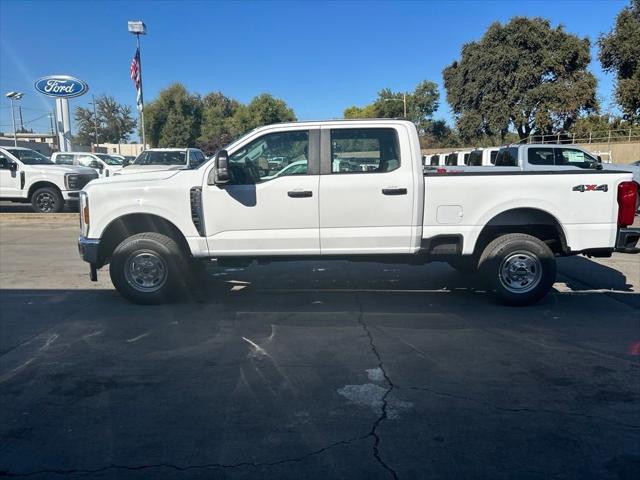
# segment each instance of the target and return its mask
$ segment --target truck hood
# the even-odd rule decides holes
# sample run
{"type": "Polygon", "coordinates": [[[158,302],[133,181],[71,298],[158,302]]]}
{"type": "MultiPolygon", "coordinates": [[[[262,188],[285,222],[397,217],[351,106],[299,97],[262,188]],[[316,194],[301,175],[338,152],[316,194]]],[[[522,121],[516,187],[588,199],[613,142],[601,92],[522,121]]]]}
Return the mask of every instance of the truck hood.
{"type": "Polygon", "coordinates": [[[184,165],[130,165],[121,169],[119,172],[120,175],[125,175],[143,172],[164,171],[174,171],[184,169],[187,167],[184,165]]]}
{"type": "Polygon", "coordinates": [[[59,165],[55,164],[53,165],[29,165],[28,167],[30,172],[38,172],[44,174],[64,174],[68,173],[85,174],[94,174],[95,170],[88,167],[59,165]]]}
{"type": "Polygon", "coordinates": [[[142,184],[166,180],[176,175],[180,171],[172,170],[159,170],[161,171],[139,172],[135,174],[127,175],[122,175],[116,174],[112,176],[98,179],[91,182],[90,186],[98,185],[129,184],[138,183],[142,184]]]}

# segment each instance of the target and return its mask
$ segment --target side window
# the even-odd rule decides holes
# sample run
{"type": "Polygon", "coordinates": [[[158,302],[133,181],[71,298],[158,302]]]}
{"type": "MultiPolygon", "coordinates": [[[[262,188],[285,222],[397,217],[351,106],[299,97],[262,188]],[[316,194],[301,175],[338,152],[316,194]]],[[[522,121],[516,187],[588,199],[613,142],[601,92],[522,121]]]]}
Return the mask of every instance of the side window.
{"type": "Polygon", "coordinates": [[[262,136],[230,155],[229,160],[229,168],[230,184],[238,185],[262,183],[282,176],[295,175],[305,175],[308,170],[309,133],[306,129],[302,131],[294,131],[273,133],[262,136]]]}
{"type": "Polygon", "coordinates": [[[56,155],[55,162],[56,164],[63,165],[73,165],[74,161],[74,155],[68,154],[58,154],[60,155],[56,155]]]}
{"type": "Polygon", "coordinates": [[[356,128],[352,129],[331,129],[331,145],[332,173],[367,173],[371,172],[380,173],[388,172],[398,169],[400,165],[399,144],[395,129],[385,128],[356,128]]]}
{"type": "Polygon", "coordinates": [[[10,163],[10,162],[1,152],[0,154],[0,169],[9,169],[10,163]]]}
{"type": "Polygon", "coordinates": [[[481,166],[482,164],[482,150],[473,150],[469,155],[469,157],[467,165],[472,166],[481,166]]]}
{"type": "Polygon", "coordinates": [[[457,160],[458,154],[456,153],[452,153],[448,155],[447,155],[445,159],[445,165],[449,166],[453,166],[457,165],[457,160]]]}
{"type": "Polygon", "coordinates": [[[463,160],[465,165],[469,165],[469,163],[470,153],[464,153],[464,158],[463,160]]]}
{"type": "Polygon", "coordinates": [[[527,158],[529,163],[533,165],[554,165],[554,148],[538,147],[528,148],[527,158]]]}
{"type": "Polygon", "coordinates": [[[437,166],[439,163],[439,156],[437,155],[432,155],[430,162],[430,165],[435,166],[437,166]]]}
{"type": "Polygon", "coordinates": [[[499,151],[495,150],[490,152],[490,163],[494,165],[496,164],[496,160],[498,152],[499,151]]]}
{"type": "Polygon", "coordinates": [[[80,154],[79,156],[78,154],[78,164],[82,166],[94,168],[98,168],[101,164],[101,162],[100,162],[91,155],[84,154],[80,154]]]}
{"type": "Polygon", "coordinates": [[[556,165],[569,165],[584,168],[589,168],[593,162],[596,162],[597,160],[581,150],[570,148],[556,148],[556,155],[555,159],[556,165]]]}
{"type": "Polygon", "coordinates": [[[517,159],[518,152],[518,148],[504,148],[499,150],[495,160],[495,166],[518,166],[518,157],[517,159]]]}

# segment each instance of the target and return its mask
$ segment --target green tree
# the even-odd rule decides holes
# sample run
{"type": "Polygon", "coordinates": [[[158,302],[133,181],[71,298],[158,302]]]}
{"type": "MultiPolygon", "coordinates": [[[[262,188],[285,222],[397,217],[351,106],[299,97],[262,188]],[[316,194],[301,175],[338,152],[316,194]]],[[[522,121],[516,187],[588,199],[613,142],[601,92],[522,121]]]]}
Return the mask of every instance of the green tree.
{"type": "Polygon", "coordinates": [[[231,119],[240,106],[240,103],[234,99],[229,98],[220,92],[215,92],[207,95],[202,99],[202,115],[200,135],[197,142],[198,146],[209,155],[213,154],[221,148],[230,143],[234,135],[231,119]]]}
{"type": "Polygon", "coordinates": [[[93,108],[89,109],[81,107],[76,107],[75,112],[75,116],[78,132],[75,138],[75,143],[83,145],[89,145],[93,143],[125,143],[127,142],[137,123],[131,114],[131,108],[127,105],[120,104],[111,96],[103,95],[95,98],[96,106],[96,115],[94,115],[93,108]],[[98,136],[97,141],[95,135],[97,123],[97,128],[98,136]]]}
{"type": "Polygon", "coordinates": [[[293,111],[283,100],[275,98],[270,94],[264,93],[257,96],[246,106],[239,105],[230,121],[230,127],[234,135],[242,135],[255,128],[266,125],[277,123],[295,121],[296,117],[293,111]]]}
{"type": "Polygon", "coordinates": [[[580,114],[595,112],[598,108],[596,97],[596,78],[587,70],[590,59],[590,44],[588,39],[566,33],[561,26],[552,28],[548,20],[540,18],[515,17],[508,24],[493,23],[480,40],[464,45],[460,59],[444,69],[443,75],[448,101],[454,112],[461,137],[466,141],[485,135],[505,139],[510,129],[514,129],[522,140],[534,132],[547,134],[568,130],[580,114]]]}
{"type": "Polygon", "coordinates": [[[202,108],[202,100],[198,94],[190,94],[182,84],[176,82],[160,92],[158,98],[145,106],[144,114],[145,118],[146,140],[153,147],[194,147],[200,135],[202,108]]]}
{"type": "Polygon", "coordinates": [[[618,14],[615,26],[611,32],[599,38],[600,53],[599,58],[605,71],[614,72],[617,78],[616,91],[616,98],[623,112],[625,119],[640,123],[640,0],[632,0],[630,5],[626,7],[618,14]]]}
{"type": "Polygon", "coordinates": [[[375,108],[373,104],[364,107],[360,107],[354,106],[349,107],[344,110],[344,119],[354,119],[377,118],[378,115],[375,108]]]}
{"type": "Polygon", "coordinates": [[[424,130],[439,105],[439,94],[436,83],[426,80],[418,84],[414,91],[409,93],[394,92],[388,87],[378,92],[378,97],[373,103],[363,107],[351,106],[344,110],[344,118],[404,118],[404,104],[406,95],[407,113],[407,119],[411,120],[420,130],[424,130]]]}

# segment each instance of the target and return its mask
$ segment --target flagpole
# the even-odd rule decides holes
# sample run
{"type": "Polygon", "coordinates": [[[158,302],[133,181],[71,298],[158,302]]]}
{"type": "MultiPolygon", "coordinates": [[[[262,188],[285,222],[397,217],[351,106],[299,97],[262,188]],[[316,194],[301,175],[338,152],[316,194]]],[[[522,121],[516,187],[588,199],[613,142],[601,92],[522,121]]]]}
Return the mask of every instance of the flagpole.
{"type": "Polygon", "coordinates": [[[136,35],[137,43],[137,47],[139,54],[139,69],[140,85],[141,107],[139,110],[141,126],[142,134],[142,138],[143,150],[146,149],[146,140],[144,118],[144,97],[143,92],[142,69],[140,43],[139,37],[140,35],[138,32],[136,35]]]}

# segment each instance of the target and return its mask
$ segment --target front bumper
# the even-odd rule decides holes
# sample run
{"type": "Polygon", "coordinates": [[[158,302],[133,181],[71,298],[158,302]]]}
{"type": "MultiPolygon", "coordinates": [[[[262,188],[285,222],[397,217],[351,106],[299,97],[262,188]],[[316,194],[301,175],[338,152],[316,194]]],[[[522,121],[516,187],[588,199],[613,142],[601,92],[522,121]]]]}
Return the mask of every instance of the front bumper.
{"type": "Polygon", "coordinates": [[[81,235],[78,240],[78,246],[80,257],[85,261],[91,264],[98,264],[99,260],[99,256],[98,254],[99,250],[100,240],[87,238],[81,235]]]}
{"type": "Polygon", "coordinates": [[[76,191],[63,191],[61,192],[64,200],[67,202],[77,202],[79,199],[80,190],[76,191]]]}
{"type": "Polygon", "coordinates": [[[616,245],[615,252],[628,253],[635,254],[640,253],[640,248],[638,244],[640,241],[640,228],[621,228],[618,232],[616,241],[616,245]]]}

